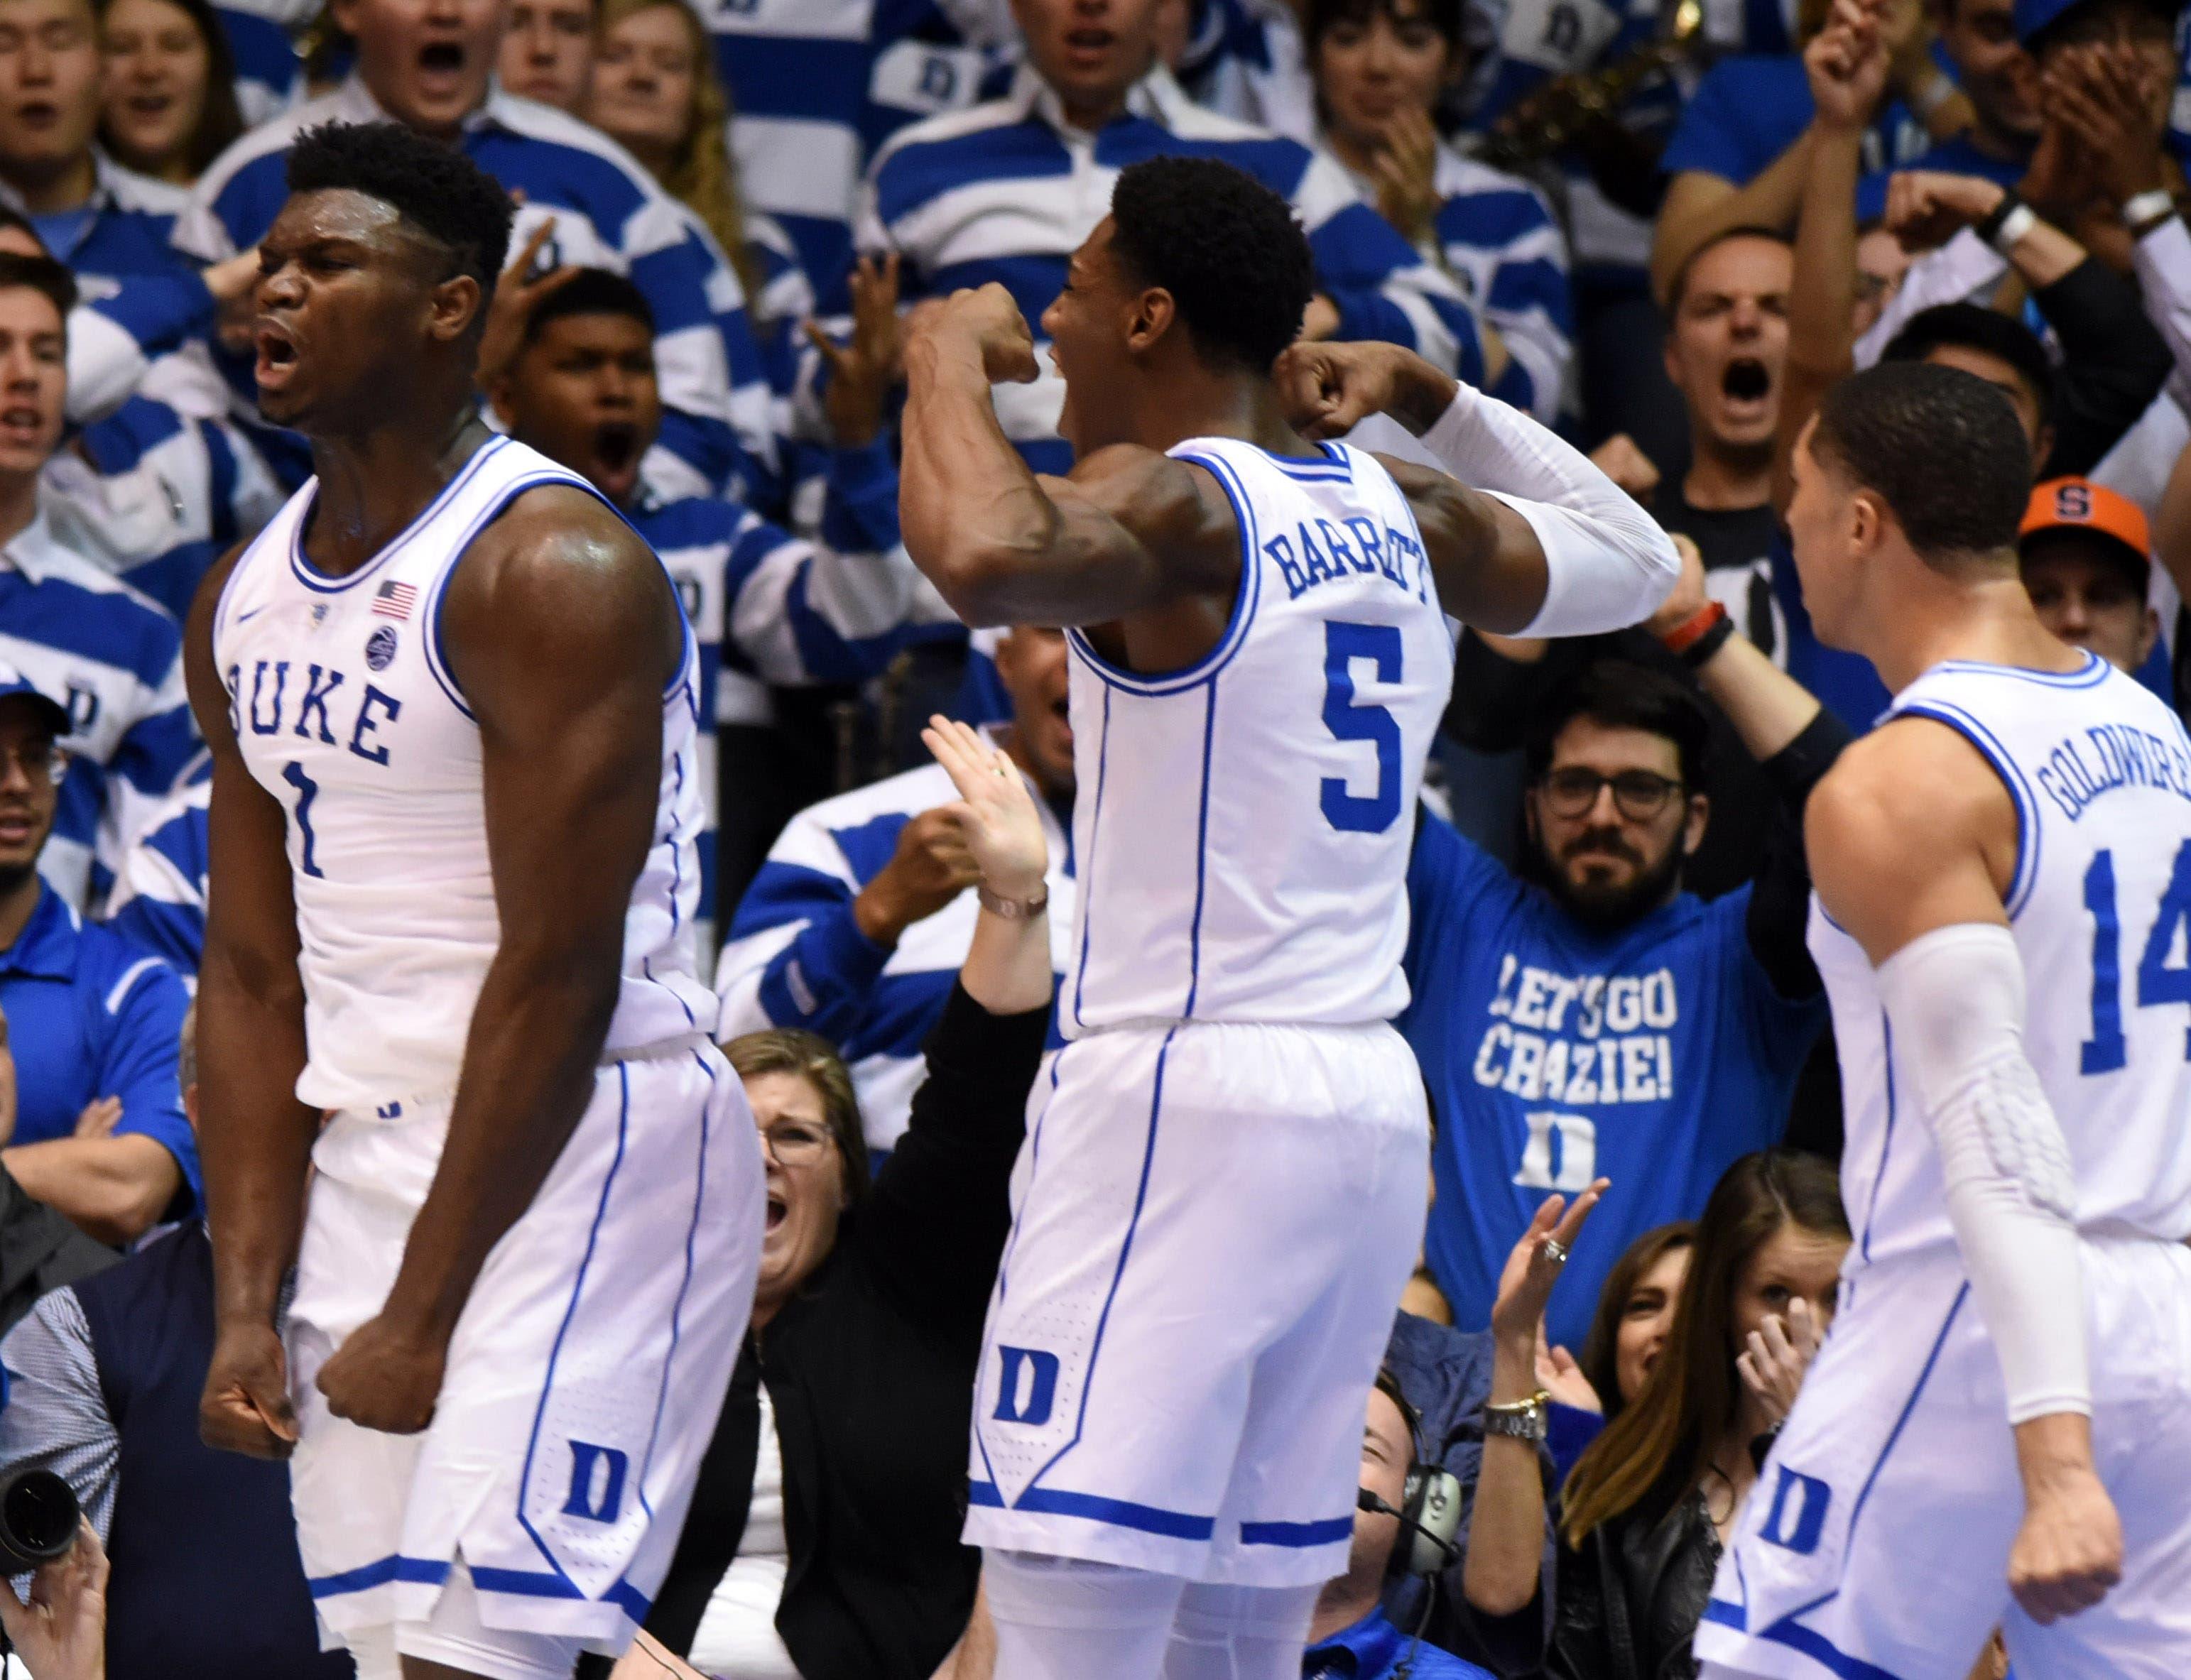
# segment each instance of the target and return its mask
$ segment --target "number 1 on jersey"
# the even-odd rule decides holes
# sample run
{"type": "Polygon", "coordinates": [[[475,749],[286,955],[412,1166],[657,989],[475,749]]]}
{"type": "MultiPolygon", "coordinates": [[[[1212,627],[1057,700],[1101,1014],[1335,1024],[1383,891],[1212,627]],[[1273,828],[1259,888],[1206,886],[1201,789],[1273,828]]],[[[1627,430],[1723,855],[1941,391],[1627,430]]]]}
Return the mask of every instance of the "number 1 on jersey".
{"type": "Polygon", "coordinates": [[[316,837],[310,819],[310,807],[319,790],[318,786],[303,769],[299,761],[291,760],[284,767],[282,779],[299,793],[293,813],[300,837],[302,869],[307,876],[323,878],[323,873],[316,862],[316,837]]]}
{"type": "Polygon", "coordinates": [[[1374,792],[1366,797],[1350,793],[1346,779],[1329,776],[1320,783],[1321,809],[1335,829],[1379,834],[1390,828],[1399,814],[1403,742],[1399,725],[1387,707],[1357,702],[1352,666],[1357,659],[1372,663],[1377,681],[1392,684],[1401,681],[1403,645],[1401,630],[1394,625],[1326,621],[1326,686],[1322,716],[1326,727],[1338,741],[1374,743],[1378,775],[1374,792]]]}

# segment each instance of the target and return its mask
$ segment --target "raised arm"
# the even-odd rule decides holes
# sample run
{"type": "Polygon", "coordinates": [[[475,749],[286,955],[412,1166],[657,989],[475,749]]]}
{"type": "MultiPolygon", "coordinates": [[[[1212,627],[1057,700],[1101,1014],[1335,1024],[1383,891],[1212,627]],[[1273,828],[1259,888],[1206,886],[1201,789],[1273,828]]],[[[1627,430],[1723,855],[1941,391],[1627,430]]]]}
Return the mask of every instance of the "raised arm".
{"type": "Polygon", "coordinates": [[[321,1117],[293,1094],[306,1059],[303,996],[284,810],[246,769],[236,743],[230,695],[215,668],[211,639],[213,610],[235,562],[234,554],[214,567],[197,593],[185,638],[185,669],[192,707],[212,756],[213,774],[208,818],[208,904],[196,1024],[201,1094],[198,1146],[205,1183],[214,1275],[215,1342],[201,1406],[200,1431],[209,1445],[263,1457],[285,1456],[298,1437],[275,1316],[283,1276],[294,1261],[301,1232],[310,1151],[321,1117]]]}
{"type": "Polygon", "coordinates": [[[1309,436],[1341,435],[1371,413],[1387,412],[1416,435],[1451,477],[1388,458],[1385,463],[1414,506],[1443,604],[1448,614],[1484,631],[1537,637],[1585,634],[1625,627],[1648,616],[1672,587],[1680,560],[1667,535],[1599,468],[1551,431],[1512,407],[1460,384],[1411,353],[1388,344],[1296,344],[1280,357],[1274,372],[1294,424],[1309,436]]]}
{"type": "Polygon", "coordinates": [[[1068,479],[1037,476],[1004,434],[990,399],[993,383],[1031,383],[1037,372],[1032,335],[1008,291],[994,283],[958,293],[922,315],[908,344],[900,508],[903,542],[914,562],[969,626],[1098,623],[1195,595],[1221,595],[1228,605],[1239,578],[1238,529],[1224,493],[1206,474],[1154,451],[1120,445],[1082,459],[1068,479]]]}
{"type": "Polygon", "coordinates": [[[449,586],[442,618],[450,666],[480,729],[486,834],[502,935],[473,1012],[445,1148],[383,1310],[348,1339],[322,1369],[318,1383],[334,1413],[368,1427],[410,1433],[431,1419],[449,1339],[488,1251],[530,1205],[586,1107],[619,991],[629,897],[655,836],[665,689],[682,660],[683,627],[667,574],[640,539],[582,491],[555,485],[529,491],[475,544],[449,586]]]}
{"type": "Polygon", "coordinates": [[[2019,845],[2018,820],[2006,786],[1953,724],[1906,714],[1851,746],[1810,798],[1806,836],[1823,907],[1856,938],[1873,962],[1898,1064],[1940,1157],[1949,1215],[1976,1302],[2000,1359],[2025,1496],[2025,1517],[2010,1557],[2010,1585],[2023,1609],[2043,1622],[2094,1604],[2119,1577],[2123,1543],[2116,1514],[2093,1466],[2084,1308],[2070,1160],[2059,1126],[2023,1049],[2024,973],[2004,905],[2019,845]]]}

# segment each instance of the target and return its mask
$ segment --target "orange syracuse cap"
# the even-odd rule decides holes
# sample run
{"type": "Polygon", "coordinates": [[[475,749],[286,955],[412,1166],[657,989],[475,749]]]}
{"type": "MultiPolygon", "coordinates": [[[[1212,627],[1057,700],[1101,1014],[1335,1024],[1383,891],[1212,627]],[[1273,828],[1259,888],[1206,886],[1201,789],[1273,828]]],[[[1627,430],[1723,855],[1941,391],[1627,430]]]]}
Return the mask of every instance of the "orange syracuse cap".
{"type": "Polygon", "coordinates": [[[2062,531],[2089,531],[2120,543],[2142,578],[2150,568],[2150,532],[2146,515],[2138,506],[2118,492],[2082,477],[2067,476],[2046,481],[2034,487],[2019,529],[2020,545],[2038,534],[2062,531]]]}

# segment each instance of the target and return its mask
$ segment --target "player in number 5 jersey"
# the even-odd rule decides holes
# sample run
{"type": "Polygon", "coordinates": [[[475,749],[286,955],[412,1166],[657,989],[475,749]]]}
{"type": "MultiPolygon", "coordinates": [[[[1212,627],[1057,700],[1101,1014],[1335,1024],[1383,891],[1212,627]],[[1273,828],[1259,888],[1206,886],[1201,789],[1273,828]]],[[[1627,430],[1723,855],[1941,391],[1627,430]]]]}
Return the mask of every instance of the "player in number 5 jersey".
{"type": "Polygon", "coordinates": [[[1312,294],[1308,243],[1283,200],[1226,164],[1171,158],[1131,166],[1044,319],[1066,387],[1060,428],[1078,458],[1065,479],[1031,474],[999,425],[990,385],[1036,377],[1029,328],[1001,286],[956,294],[910,343],[902,505],[908,550],[970,623],[1069,626],[1079,905],[1058,1008],[1068,1043],[1036,1094],[974,1400],[968,1539],[983,1547],[1001,1680],[1295,1676],[1317,1586],[1342,1569],[1352,1528],[1362,1405],[1422,1231],[1427,1143],[1420,1074],[1389,1021],[1404,1005],[1405,870],[1424,759],[1451,684],[1450,614],[1499,631],[1570,633],[1635,622],[1669,590],[1679,568],[1670,542],[1595,468],[1534,423],[1387,346],[1342,346],[1299,353],[1273,377],[1312,294]],[[1312,437],[1389,406],[1469,483],[1312,437]]]}
{"type": "Polygon", "coordinates": [[[1869,656],[1896,696],[1885,722],[1846,752],[1811,797],[1806,829],[1817,898],[1809,938],[1832,1007],[1847,1110],[1842,1189],[1857,1239],[1844,1264],[1839,1314],[1725,1553],[1696,1647],[1709,1675],[1961,1680],[1998,1624],[2017,1671],[2055,1680],[2179,1680],[2191,1655],[2191,742],[2174,713],[2135,680],[2045,632],[2020,582],[2014,544],[2028,495],[2029,452],[2012,407],[1991,385],[1951,368],[1888,363],[1835,387],[1797,445],[1790,524],[1807,604],[1822,638],[1869,656]]]}

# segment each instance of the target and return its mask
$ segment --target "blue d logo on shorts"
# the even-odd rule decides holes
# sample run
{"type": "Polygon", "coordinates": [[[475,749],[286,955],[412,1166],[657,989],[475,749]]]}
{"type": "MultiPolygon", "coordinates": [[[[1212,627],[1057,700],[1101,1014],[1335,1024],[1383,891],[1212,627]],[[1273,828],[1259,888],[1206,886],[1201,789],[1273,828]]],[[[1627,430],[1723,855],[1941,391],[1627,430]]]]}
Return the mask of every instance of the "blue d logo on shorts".
{"type": "Polygon", "coordinates": [[[603,1524],[614,1524],[619,1513],[629,1465],[628,1455],[622,1450],[572,1439],[570,1444],[572,1456],[572,1482],[563,1513],[603,1524]]]}
{"type": "Polygon", "coordinates": [[[1002,1365],[998,1402],[993,1416],[997,1421],[1040,1427],[1050,1421],[1061,1368],[1059,1356],[1048,1352],[1002,1345],[999,1348],[1002,1365]],[[1025,1399],[1021,1399],[1021,1375],[1023,1365],[1028,1373],[1025,1399]]]}
{"type": "Polygon", "coordinates": [[[1822,1481],[1781,1465],[1770,1511],[1759,1531],[1761,1539],[1802,1556],[1813,1552],[1821,1535],[1831,1497],[1831,1488],[1822,1481]],[[1789,1510],[1792,1500],[1795,1501],[1793,1511],[1789,1510]]]}

